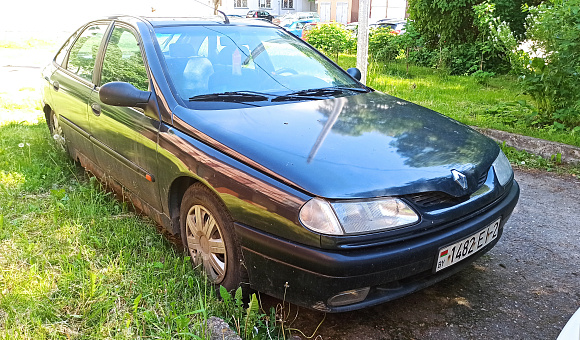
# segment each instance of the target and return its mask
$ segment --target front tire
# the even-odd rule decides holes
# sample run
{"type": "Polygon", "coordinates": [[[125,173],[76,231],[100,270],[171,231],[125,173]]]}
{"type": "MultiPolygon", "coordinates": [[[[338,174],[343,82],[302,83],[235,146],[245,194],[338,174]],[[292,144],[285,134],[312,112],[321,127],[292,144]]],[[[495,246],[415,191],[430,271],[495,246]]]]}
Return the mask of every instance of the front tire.
{"type": "Polygon", "coordinates": [[[244,277],[245,270],[242,264],[241,249],[234,233],[232,220],[223,204],[214,193],[201,183],[195,183],[185,192],[180,209],[180,218],[181,236],[183,244],[194,265],[202,268],[210,281],[214,284],[223,286],[229,291],[235,289],[241,285],[244,277]]]}

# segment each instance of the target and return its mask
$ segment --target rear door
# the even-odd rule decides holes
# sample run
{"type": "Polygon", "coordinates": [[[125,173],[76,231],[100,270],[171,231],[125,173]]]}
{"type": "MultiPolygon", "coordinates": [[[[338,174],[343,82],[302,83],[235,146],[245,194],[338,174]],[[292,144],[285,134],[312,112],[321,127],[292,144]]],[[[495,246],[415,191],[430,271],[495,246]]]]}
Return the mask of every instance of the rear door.
{"type": "Polygon", "coordinates": [[[79,157],[79,153],[89,158],[93,157],[92,145],[89,140],[90,133],[87,102],[95,86],[93,78],[95,66],[101,43],[110,23],[105,21],[90,24],[78,32],[78,38],[72,42],[67,54],[65,50],[61,51],[55,60],[58,66],[55,72],[51,75],[50,84],[50,89],[53,102],[53,109],[59,117],[59,121],[74,158],[79,157]]]}
{"type": "MultiPolygon", "coordinates": [[[[89,121],[93,136],[95,156],[99,165],[107,175],[111,176],[132,192],[148,203],[157,210],[161,210],[158,187],[156,182],[157,172],[157,140],[160,123],[155,110],[151,109],[144,110],[140,108],[111,106],[102,103],[99,98],[99,86],[93,90],[89,102],[89,121]]],[[[135,30],[129,26],[116,21],[109,36],[100,68],[98,85],[114,81],[121,81],[130,83],[140,90],[146,91],[150,89],[148,74],[139,36],[135,30]]]]}

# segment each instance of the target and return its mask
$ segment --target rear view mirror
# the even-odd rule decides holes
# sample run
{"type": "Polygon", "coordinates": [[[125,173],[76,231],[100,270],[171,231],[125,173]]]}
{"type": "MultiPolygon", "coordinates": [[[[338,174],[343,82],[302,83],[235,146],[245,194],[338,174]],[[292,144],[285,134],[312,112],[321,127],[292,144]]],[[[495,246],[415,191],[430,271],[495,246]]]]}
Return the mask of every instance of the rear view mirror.
{"type": "Polygon", "coordinates": [[[362,75],[359,69],[357,68],[349,68],[347,71],[348,74],[352,77],[359,81],[361,80],[362,75]]]}
{"type": "Polygon", "coordinates": [[[139,90],[131,84],[124,82],[110,82],[102,86],[99,91],[99,97],[101,102],[112,106],[135,107],[144,108],[145,110],[152,92],[139,90]]]}

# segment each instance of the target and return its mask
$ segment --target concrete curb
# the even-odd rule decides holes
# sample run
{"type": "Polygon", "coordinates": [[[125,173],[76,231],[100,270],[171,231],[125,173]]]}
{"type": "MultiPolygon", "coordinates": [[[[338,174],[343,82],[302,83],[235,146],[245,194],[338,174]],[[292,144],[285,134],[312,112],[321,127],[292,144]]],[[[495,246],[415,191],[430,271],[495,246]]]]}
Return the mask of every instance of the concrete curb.
{"type": "Polygon", "coordinates": [[[511,133],[497,130],[479,128],[477,127],[471,127],[498,142],[504,142],[509,146],[521,151],[521,150],[549,159],[554,155],[561,154],[561,162],[567,164],[580,164],[580,148],[562,143],[553,142],[531,137],[511,133]]]}
{"type": "Polygon", "coordinates": [[[210,340],[242,340],[229,326],[225,321],[219,318],[215,317],[210,317],[207,321],[208,334],[210,340]]]}

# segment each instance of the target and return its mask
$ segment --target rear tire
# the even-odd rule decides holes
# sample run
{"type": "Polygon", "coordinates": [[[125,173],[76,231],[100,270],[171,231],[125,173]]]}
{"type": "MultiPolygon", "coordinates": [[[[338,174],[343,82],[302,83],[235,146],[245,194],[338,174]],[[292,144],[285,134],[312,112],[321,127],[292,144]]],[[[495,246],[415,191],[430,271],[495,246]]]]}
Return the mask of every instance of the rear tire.
{"type": "Polygon", "coordinates": [[[56,113],[51,109],[49,116],[49,120],[48,124],[51,135],[54,140],[57,147],[61,150],[65,152],[67,151],[67,145],[65,137],[63,132],[62,127],[59,122],[56,113]]]}
{"type": "Polygon", "coordinates": [[[180,209],[180,218],[181,236],[184,247],[190,256],[194,266],[201,267],[212,284],[224,286],[228,291],[238,288],[247,276],[242,261],[241,249],[236,237],[233,227],[233,222],[224,205],[210,189],[200,183],[196,183],[187,189],[184,195],[180,209]]]}

